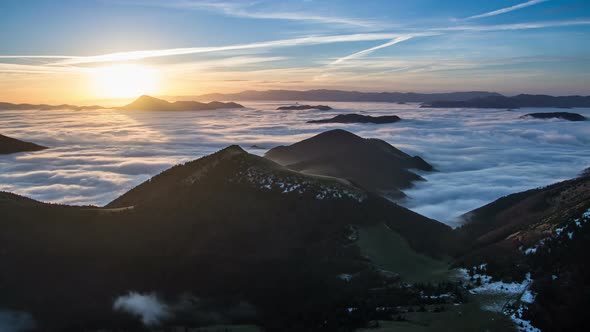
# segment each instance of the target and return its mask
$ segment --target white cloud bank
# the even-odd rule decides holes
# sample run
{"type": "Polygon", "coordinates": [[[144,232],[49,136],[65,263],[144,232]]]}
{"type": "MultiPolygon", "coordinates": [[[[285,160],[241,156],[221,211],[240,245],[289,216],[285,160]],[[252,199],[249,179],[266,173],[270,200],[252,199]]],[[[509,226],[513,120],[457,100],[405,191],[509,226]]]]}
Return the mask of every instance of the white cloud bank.
{"type": "MultiPolygon", "coordinates": [[[[0,190],[10,191],[44,201],[74,204],[89,204],[104,205],[145,180],[175,164],[194,159],[233,144],[239,144],[247,149],[254,144],[267,148],[295,142],[329,129],[342,128],[366,137],[380,138],[410,153],[420,155],[433,164],[440,172],[421,174],[428,180],[407,191],[410,199],[403,204],[423,214],[453,225],[458,216],[504,195],[548,184],[575,176],[590,163],[590,122],[571,122],[559,120],[518,119],[527,112],[548,112],[552,109],[523,109],[514,111],[475,109],[421,109],[416,105],[402,105],[382,103],[327,103],[336,110],[319,113],[315,111],[283,112],[275,110],[279,103],[243,103],[248,109],[198,112],[122,112],[109,110],[91,111],[0,111],[0,133],[52,147],[44,151],[0,156],[0,190]],[[306,124],[308,120],[351,112],[375,115],[399,115],[404,121],[390,125],[362,125],[306,124]]],[[[575,109],[571,111],[590,117],[590,109],[575,109]]],[[[250,149],[260,155],[264,150],[250,149]]]]}

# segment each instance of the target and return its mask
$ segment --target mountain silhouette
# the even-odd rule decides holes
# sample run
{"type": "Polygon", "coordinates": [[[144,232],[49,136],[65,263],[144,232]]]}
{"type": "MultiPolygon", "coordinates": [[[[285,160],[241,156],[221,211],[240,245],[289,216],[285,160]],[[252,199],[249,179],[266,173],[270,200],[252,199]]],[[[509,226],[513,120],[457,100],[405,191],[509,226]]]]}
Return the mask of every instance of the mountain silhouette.
{"type": "Polygon", "coordinates": [[[243,106],[239,104],[231,102],[227,103],[217,102],[215,101],[207,103],[203,103],[194,101],[183,101],[169,102],[165,100],[145,95],[138,98],[130,104],[120,107],[117,109],[126,110],[151,111],[188,111],[211,110],[237,108],[243,108],[243,106]]]}
{"type": "Polygon", "coordinates": [[[333,90],[319,89],[317,90],[308,90],[304,91],[286,90],[248,91],[226,94],[218,93],[207,94],[193,97],[198,100],[240,100],[263,101],[284,101],[288,100],[297,101],[329,101],[352,102],[422,102],[445,101],[464,101],[479,97],[498,96],[502,95],[492,92],[475,91],[443,93],[411,93],[389,92],[366,92],[333,90]]]}
{"type": "Polygon", "coordinates": [[[381,224],[386,225],[410,251],[433,257],[449,256],[449,243],[454,243],[450,228],[339,179],[302,174],[281,166],[270,160],[247,153],[238,146],[231,146],[216,153],[169,169],[141,184],[102,208],[46,204],[8,193],[0,193],[0,265],[1,308],[29,311],[44,331],[69,329],[73,330],[112,329],[143,330],[137,319],[127,314],[112,311],[114,299],[131,291],[142,293],[158,292],[163,300],[185,299],[182,306],[170,305],[169,310],[187,310],[185,314],[170,315],[167,324],[201,324],[222,321],[255,323],[272,330],[306,330],[325,324],[334,329],[352,324],[341,305],[360,305],[359,299],[367,298],[367,307],[376,315],[375,307],[366,296],[368,289],[385,304],[420,302],[419,292],[401,284],[399,279],[381,272],[359,251],[356,228],[381,224]],[[387,295],[393,290],[405,294],[403,298],[387,295]],[[356,276],[348,282],[340,279],[342,274],[356,276]]]}
{"type": "Polygon", "coordinates": [[[590,107],[590,96],[560,96],[556,97],[547,95],[537,95],[521,94],[513,97],[500,96],[502,95],[480,97],[467,100],[454,101],[444,100],[437,100],[423,105],[422,107],[445,108],[506,108],[541,107],[569,108],[576,107],[590,107]]]}
{"type": "Polygon", "coordinates": [[[37,151],[47,149],[47,147],[28,142],[23,141],[2,135],[0,133],[0,154],[8,154],[20,152],[24,152],[37,151]]]}
{"type": "Polygon", "coordinates": [[[565,112],[547,112],[545,113],[531,113],[521,116],[521,118],[526,118],[549,119],[561,119],[571,121],[583,121],[587,120],[585,117],[577,113],[565,112]]]}
{"type": "Polygon", "coordinates": [[[356,114],[341,114],[331,118],[316,120],[311,120],[306,122],[311,123],[367,123],[380,124],[393,123],[397,122],[402,119],[395,115],[387,116],[379,116],[375,117],[371,116],[356,114]]]}
{"type": "Polygon", "coordinates": [[[305,173],[337,177],[349,180],[371,191],[386,193],[396,197],[404,196],[400,189],[411,187],[413,181],[419,181],[424,179],[408,169],[415,169],[426,171],[432,171],[433,167],[421,158],[417,156],[412,157],[382,140],[374,139],[365,139],[344,130],[337,129],[321,133],[308,139],[286,146],[275,147],[266,153],[265,157],[277,162],[291,169],[305,173]]]}

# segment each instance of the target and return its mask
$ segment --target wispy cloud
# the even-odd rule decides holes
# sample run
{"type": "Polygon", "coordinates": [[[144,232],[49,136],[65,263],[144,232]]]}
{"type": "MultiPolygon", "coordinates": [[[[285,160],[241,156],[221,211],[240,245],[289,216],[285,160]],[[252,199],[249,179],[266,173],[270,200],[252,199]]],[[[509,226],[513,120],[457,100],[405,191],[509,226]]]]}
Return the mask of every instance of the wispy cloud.
{"type": "MultiPolygon", "coordinates": [[[[75,56],[53,63],[56,65],[75,65],[108,62],[115,62],[139,60],[150,58],[196,54],[253,49],[269,48],[336,43],[382,40],[397,38],[404,35],[397,33],[367,33],[365,34],[351,34],[324,36],[313,36],[253,43],[221,46],[207,47],[177,48],[170,49],[148,50],[112,53],[100,55],[79,57],[75,56]]],[[[15,56],[4,55],[5,58],[29,58],[30,56],[23,55],[15,56]]]]}
{"type": "Polygon", "coordinates": [[[0,73],[11,73],[34,74],[48,74],[69,73],[73,73],[80,72],[84,68],[79,68],[64,66],[52,66],[43,64],[43,65],[18,64],[8,63],[0,63],[0,73]]]}
{"type": "Polygon", "coordinates": [[[380,49],[386,48],[399,43],[413,38],[413,35],[407,35],[405,36],[400,36],[393,39],[386,43],[375,46],[346,56],[340,58],[331,63],[331,65],[335,65],[353,59],[362,57],[380,49]]]}
{"type": "Polygon", "coordinates": [[[367,28],[382,28],[392,25],[374,20],[337,16],[329,16],[297,10],[292,11],[268,10],[261,10],[256,8],[260,1],[240,1],[236,2],[224,1],[196,1],[186,0],[152,1],[116,0],[117,3],[172,8],[195,10],[204,10],[213,11],[225,15],[234,17],[258,19],[285,20],[298,21],[325,24],[337,24],[367,28]]]}
{"type": "Polygon", "coordinates": [[[462,20],[470,20],[483,18],[495,16],[507,13],[524,8],[531,6],[548,1],[549,0],[531,0],[526,2],[511,6],[488,12],[481,14],[476,15],[465,18],[462,20]]]}
{"type": "Polygon", "coordinates": [[[590,20],[566,20],[564,21],[554,21],[534,22],[510,24],[490,25],[466,25],[438,28],[433,28],[432,31],[492,31],[515,30],[536,29],[558,27],[590,25],[590,20]]]}
{"type": "Polygon", "coordinates": [[[0,55],[0,59],[10,59],[19,58],[38,59],[68,59],[75,58],[75,56],[59,55],[0,55]]]}

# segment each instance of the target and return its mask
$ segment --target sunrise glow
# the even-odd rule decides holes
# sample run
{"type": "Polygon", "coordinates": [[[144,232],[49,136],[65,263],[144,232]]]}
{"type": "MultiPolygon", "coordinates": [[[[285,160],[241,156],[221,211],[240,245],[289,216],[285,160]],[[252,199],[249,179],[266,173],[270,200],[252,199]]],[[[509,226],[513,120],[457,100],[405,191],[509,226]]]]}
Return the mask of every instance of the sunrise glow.
{"type": "Polygon", "coordinates": [[[92,68],[89,73],[92,89],[90,93],[99,98],[129,98],[144,94],[156,94],[159,92],[160,80],[158,70],[140,65],[112,65],[110,66],[92,68]]]}

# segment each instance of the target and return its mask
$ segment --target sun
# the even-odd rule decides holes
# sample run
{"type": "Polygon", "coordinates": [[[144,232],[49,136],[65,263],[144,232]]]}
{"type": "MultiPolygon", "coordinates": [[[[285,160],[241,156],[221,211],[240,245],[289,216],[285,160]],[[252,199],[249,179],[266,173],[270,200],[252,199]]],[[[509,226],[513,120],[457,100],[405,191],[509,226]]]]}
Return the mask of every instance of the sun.
{"type": "Polygon", "coordinates": [[[146,66],[131,64],[121,64],[94,68],[90,70],[90,74],[93,85],[93,94],[101,98],[131,98],[145,94],[153,94],[158,92],[159,84],[159,76],[157,70],[146,66]]]}

